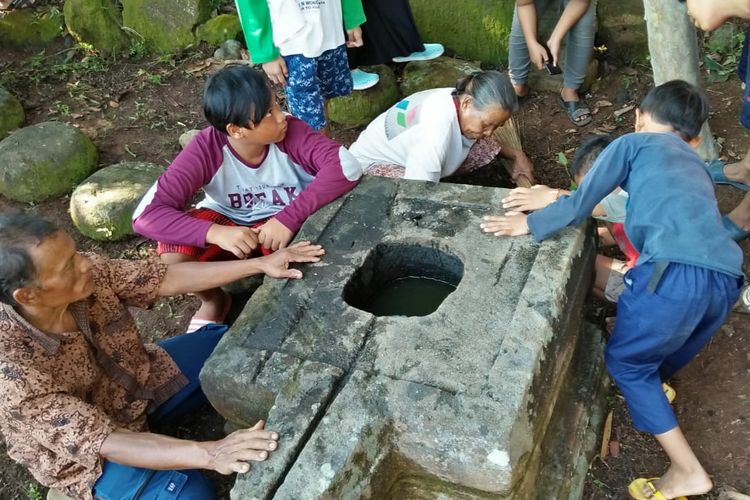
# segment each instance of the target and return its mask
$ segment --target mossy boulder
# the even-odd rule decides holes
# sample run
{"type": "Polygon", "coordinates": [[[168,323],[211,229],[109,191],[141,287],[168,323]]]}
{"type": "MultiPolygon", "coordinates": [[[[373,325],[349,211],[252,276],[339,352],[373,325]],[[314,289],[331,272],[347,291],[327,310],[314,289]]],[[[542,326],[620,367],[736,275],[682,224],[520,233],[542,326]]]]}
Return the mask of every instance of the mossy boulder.
{"type": "Polygon", "coordinates": [[[145,45],[151,49],[164,53],[172,53],[185,48],[195,43],[193,29],[198,25],[204,22],[210,17],[211,7],[211,0],[122,0],[123,8],[123,24],[138,33],[143,39],[145,45]]]}
{"type": "Polygon", "coordinates": [[[644,8],[642,0],[600,0],[597,5],[598,32],[607,49],[608,57],[615,62],[624,64],[643,63],[648,60],[649,53],[647,29],[644,17],[644,8]]]}
{"type": "Polygon", "coordinates": [[[45,122],[20,129],[0,142],[0,194],[10,199],[23,202],[38,202],[70,193],[78,184],[95,170],[97,162],[97,151],[92,141],[78,129],[71,125],[59,122],[45,122]]]}
{"type": "Polygon", "coordinates": [[[100,169],[93,174],[77,187],[71,196],[70,203],[70,214],[74,224],[83,235],[94,240],[115,241],[133,234],[131,219],[135,208],[148,190],[163,172],[164,168],[153,164],[141,162],[123,162],[100,169]]]}
{"type": "Polygon", "coordinates": [[[463,0],[459,2],[452,0],[409,0],[419,32],[425,42],[438,42],[443,44],[449,49],[471,60],[477,60],[489,64],[507,64],[508,44],[515,0],[463,0]]]}
{"type": "Polygon", "coordinates": [[[12,94],[0,86],[0,139],[4,138],[8,133],[22,125],[25,120],[25,115],[23,107],[20,101],[12,94]]]}
{"type": "Polygon", "coordinates": [[[87,43],[106,54],[117,53],[129,46],[129,39],[122,29],[122,17],[119,9],[114,0],[66,0],[64,6],[65,23],[68,31],[77,41],[87,43]]]}
{"type": "Polygon", "coordinates": [[[17,9],[9,12],[0,18],[0,46],[14,47],[37,46],[44,46],[63,34],[63,17],[58,9],[50,9],[46,11],[37,11],[29,9],[17,9]]]}
{"type": "Polygon", "coordinates": [[[365,67],[361,69],[379,74],[381,80],[375,86],[363,91],[355,91],[348,96],[334,98],[330,100],[328,109],[330,120],[344,126],[351,127],[366,125],[398,100],[400,96],[394,73],[388,66],[380,65],[376,66],[365,67]]]}
{"type": "Polygon", "coordinates": [[[477,64],[449,57],[441,57],[428,61],[416,61],[408,63],[404,69],[401,85],[402,95],[407,96],[419,91],[436,88],[453,87],[458,79],[481,69],[477,64]]]}
{"type": "Polygon", "coordinates": [[[229,40],[235,40],[242,32],[242,30],[238,16],[231,14],[223,14],[213,18],[196,28],[195,34],[197,41],[204,41],[213,46],[218,46],[229,40]]]}

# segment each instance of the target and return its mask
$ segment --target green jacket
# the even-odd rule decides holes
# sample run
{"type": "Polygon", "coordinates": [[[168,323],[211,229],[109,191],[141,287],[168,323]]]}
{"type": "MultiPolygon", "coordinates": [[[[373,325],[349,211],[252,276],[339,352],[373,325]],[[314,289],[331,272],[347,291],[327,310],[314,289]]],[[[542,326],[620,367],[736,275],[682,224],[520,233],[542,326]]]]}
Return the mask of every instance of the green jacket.
{"type": "MultiPolygon", "coordinates": [[[[259,64],[275,60],[279,57],[278,48],[274,45],[270,14],[267,0],[235,0],[241,25],[251,59],[254,64],[259,64]]],[[[345,29],[349,30],[361,25],[366,20],[361,0],[341,0],[344,25],[345,29]]]]}

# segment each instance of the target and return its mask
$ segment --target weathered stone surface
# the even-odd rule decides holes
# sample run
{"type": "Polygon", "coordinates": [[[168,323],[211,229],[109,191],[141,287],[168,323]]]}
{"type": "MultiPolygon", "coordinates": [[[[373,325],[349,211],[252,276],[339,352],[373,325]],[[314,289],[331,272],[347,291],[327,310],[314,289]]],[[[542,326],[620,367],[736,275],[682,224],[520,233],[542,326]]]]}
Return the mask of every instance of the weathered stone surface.
{"type": "Polygon", "coordinates": [[[606,45],[608,54],[612,60],[625,64],[638,63],[645,63],[648,59],[649,52],[647,31],[644,16],[643,0],[600,0],[597,5],[597,14],[599,29],[598,33],[606,45]]]}
{"type": "Polygon", "coordinates": [[[218,46],[228,40],[235,40],[242,32],[242,30],[238,16],[231,14],[223,14],[213,18],[196,28],[195,34],[198,41],[206,41],[209,45],[218,46]]]}
{"type": "Polygon", "coordinates": [[[515,0],[464,0],[459,3],[449,0],[409,0],[419,32],[425,42],[439,42],[456,53],[471,60],[478,60],[487,64],[507,64],[508,43],[515,0]]]}
{"type": "Polygon", "coordinates": [[[29,46],[44,46],[62,34],[63,28],[63,17],[58,10],[51,9],[46,11],[26,9],[18,9],[9,12],[0,18],[0,46],[20,47],[29,46]]]}
{"type": "Polygon", "coordinates": [[[449,57],[441,57],[428,61],[416,61],[408,63],[404,69],[402,81],[400,86],[402,95],[407,96],[423,90],[446,87],[453,87],[458,79],[481,69],[477,64],[471,62],[449,57]]]}
{"type": "Polygon", "coordinates": [[[73,191],[70,202],[70,213],[74,224],[83,235],[95,240],[114,241],[133,234],[131,219],[134,209],[165,168],[153,164],[141,162],[124,162],[103,168],[90,176],[73,191]]]}
{"type": "Polygon", "coordinates": [[[143,38],[145,43],[149,48],[166,53],[174,52],[185,48],[196,42],[193,33],[194,27],[207,20],[210,15],[210,0],[122,0],[124,25],[134,30],[143,38]]]}
{"type": "Polygon", "coordinates": [[[129,40],[121,28],[122,24],[122,17],[118,6],[114,0],[66,0],[64,6],[65,23],[69,33],[78,41],[90,44],[97,49],[107,54],[119,52],[129,46],[129,40]]]}
{"type": "Polygon", "coordinates": [[[17,128],[23,124],[25,120],[25,113],[21,102],[12,94],[0,86],[0,139],[2,139],[11,131],[17,128]]]}
{"type": "Polygon", "coordinates": [[[71,125],[60,122],[45,122],[21,129],[0,142],[0,194],[16,201],[31,202],[39,202],[49,198],[69,194],[75,186],[94,171],[97,160],[97,151],[91,140],[79,130],[71,125]]]}
{"type": "Polygon", "coordinates": [[[214,57],[218,59],[225,60],[242,60],[242,47],[241,43],[237,40],[227,40],[213,53],[214,57]]]}
{"type": "Polygon", "coordinates": [[[365,71],[377,73],[380,77],[378,84],[366,90],[353,92],[348,96],[334,98],[329,101],[328,110],[330,120],[348,127],[353,127],[365,125],[399,100],[399,92],[393,71],[386,65],[370,66],[361,68],[365,71]]]}
{"type": "Polygon", "coordinates": [[[204,390],[219,412],[243,426],[265,417],[269,428],[280,430],[282,447],[252,473],[240,476],[232,492],[232,499],[434,498],[577,498],[585,473],[586,458],[601,419],[599,408],[604,388],[600,339],[582,334],[582,305],[589,286],[595,246],[590,226],[567,230],[538,246],[528,238],[493,238],[479,232],[481,217],[497,208],[508,190],[367,177],[351,194],[321,210],[306,222],[298,238],[321,242],[328,250],[323,263],[306,267],[303,281],[265,280],[200,373],[204,390]],[[459,284],[434,313],[424,316],[375,316],[360,309],[378,282],[398,278],[400,274],[438,276],[459,284]]]}

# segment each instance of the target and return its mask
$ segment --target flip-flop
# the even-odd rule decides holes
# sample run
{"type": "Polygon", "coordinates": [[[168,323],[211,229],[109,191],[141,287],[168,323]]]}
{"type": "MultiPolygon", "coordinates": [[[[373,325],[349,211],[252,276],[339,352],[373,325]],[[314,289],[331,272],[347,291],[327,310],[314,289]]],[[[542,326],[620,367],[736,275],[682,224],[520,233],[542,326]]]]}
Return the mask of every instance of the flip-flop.
{"type": "Polygon", "coordinates": [[[585,126],[593,121],[590,110],[583,100],[573,101],[564,101],[560,95],[557,98],[559,104],[565,111],[573,124],[580,127],[585,126]],[[586,116],[586,118],[580,118],[586,116]]]}
{"type": "Polygon", "coordinates": [[[732,238],[736,241],[740,241],[750,236],[750,230],[744,230],[736,224],[730,219],[728,215],[722,216],[722,221],[724,226],[730,234],[732,238]]]}
{"type": "Polygon", "coordinates": [[[225,303],[224,308],[220,317],[210,318],[204,318],[197,316],[192,317],[185,333],[191,333],[209,324],[220,324],[225,321],[232,307],[232,295],[224,291],[225,295],[225,303]]]}
{"type": "MultiPolygon", "coordinates": [[[[628,487],[628,492],[633,499],[638,500],[667,500],[666,498],[652,482],[660,479],[657,477],[655,478],[638,478],[631,482],[628,487]],[[652,493],[650,497],[645,495],[643,492],[644,486],[648,487],[652,493]]],[[[672,500],[687,500],[687,497],[681,496],[672,500]]]]}
{"type": "Polygon", "coordinates": [[[750,186],[744,183],[730,180],[725,176],[724,169],[725,163],[718,159],[710,162],[706,167],[714,184],[720,184],[729,185],[744,191],[750,191],[750,186]]]}

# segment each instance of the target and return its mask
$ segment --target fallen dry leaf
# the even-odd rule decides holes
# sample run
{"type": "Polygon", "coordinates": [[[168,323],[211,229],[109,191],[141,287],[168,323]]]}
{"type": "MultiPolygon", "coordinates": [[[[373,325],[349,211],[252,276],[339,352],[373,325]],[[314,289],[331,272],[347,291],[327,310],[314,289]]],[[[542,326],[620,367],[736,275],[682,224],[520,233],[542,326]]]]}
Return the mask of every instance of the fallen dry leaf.
{"type": "Polygon", "coordinates": [[[614,412],[610,411],[606,418],[604,426],[601,446],[600,451],[600,457],[603,461],[607,457],[608,451],[611,449],[609,445],[612,429],[613,413],[614,412]]]}
{"type": "Polygon", "coordinates": [[[630,111],[632,111],[635,107],[636,106],[631,104],[620,109],[615,111],[614,114],[615,117],[619,117],[630,111]]]}
{"type": "Polygon", "coordinates": [[[596,108],[597,107],[610,107],[614,105],[609,101],[607,100],[600,100],[595,103],[596,108]]]}

